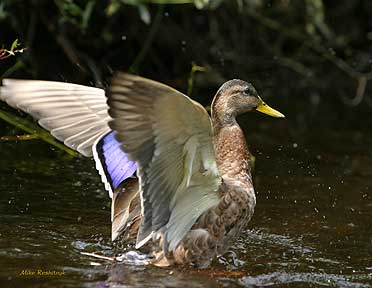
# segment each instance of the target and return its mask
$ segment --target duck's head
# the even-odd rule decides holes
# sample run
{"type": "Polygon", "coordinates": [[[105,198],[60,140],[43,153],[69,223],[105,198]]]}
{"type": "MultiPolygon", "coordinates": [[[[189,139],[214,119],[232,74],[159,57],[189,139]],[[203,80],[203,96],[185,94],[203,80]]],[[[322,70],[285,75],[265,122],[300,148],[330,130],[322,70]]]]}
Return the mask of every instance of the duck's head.
{"type": "Polygon", "coordinates": [[[247,112],[256,111],[269,115],[273,117],[281,118],[285,117],[282,113],[270,107],[261,99],[253,85],[251,83],[238,79],[234,79],[224,83],[217,92],[212,103],[212,116],[218,118],[224,122],[224,120],[230,120],[235,119],[236,116],[247,112]]]}

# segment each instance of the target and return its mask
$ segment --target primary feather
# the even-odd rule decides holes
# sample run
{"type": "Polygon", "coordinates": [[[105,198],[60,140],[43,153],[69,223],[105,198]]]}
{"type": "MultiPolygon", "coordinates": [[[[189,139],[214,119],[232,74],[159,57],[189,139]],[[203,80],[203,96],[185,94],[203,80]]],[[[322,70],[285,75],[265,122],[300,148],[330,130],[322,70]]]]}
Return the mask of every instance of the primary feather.
{"type": "Polygon", "coordinates": [[[7,102],[12,107],[22,110],[35,118],[43,128],[49,130],[54,137],[61,141],[67,146],[79,152],[85,156],[92,156],[92,146],[96,140],[111,130],[108,125],[110,118],[107,111],[108,109],[104,90],[98,88],[69,83],[46,81],[4,79],[0,94],[0,99],[7,102]]]}
{"type": "Polygon", "coordinates": [[[191,228],[201,214],[218,203],[219,199],[217,191],[220,184],[220,177],[215,159],[212,138],[212,129],[210,119],[204,108],[183,94],[168,86],[145,78],[123,73],[119,73],[113,80],[109,95],[109,114],[113,119],[110,123],[110,127],[115,130],[118,141],[122,143],[122,148],[137,165],[140,186],[142,213],[142,220],[137,239],[137,248],[146,243],[154,233],[162,233],[169,251],[173,250],[191,228]]]}
{"type": "Polygon", "coordinates": [[[126,154],[121,150],[120,145],[114,138],[108,122],[111,118],[108,114],[108,108],[106,96],[104,90],[98,88],[62,82],[30,80],[3,79],[0,93],[0,100],[6,101],[12,107],[20,109],[34,117],[42,127],[50,131],[52,135],[69,147],[88,157],[93,156],[102,181],[112,200],[111,218],[112,222],[112,238],[115,239],[127,221],[128,207],[133,196],[119,187],[123,182],[134,174],[136,170],[135,162],[129,161],[126,154]]]}

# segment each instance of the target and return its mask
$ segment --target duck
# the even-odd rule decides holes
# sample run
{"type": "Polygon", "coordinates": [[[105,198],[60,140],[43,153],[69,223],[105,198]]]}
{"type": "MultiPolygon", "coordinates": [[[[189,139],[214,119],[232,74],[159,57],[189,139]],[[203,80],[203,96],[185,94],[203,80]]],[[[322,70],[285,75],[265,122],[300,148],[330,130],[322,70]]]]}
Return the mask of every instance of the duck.
{"type": "Polygon", "coordinates": [[[236,119],[239,114],[256,111],[278,118],[284,118],[283,114],[267,105],[251,83],[238,79],[230,80],[222,84],[213,98],[210,115],[202,105],[168,85],[136,75],[118,71],[114,76],[108,90],[71,83],[35,80],[4,79],[0,91],[0,100],[33,116],[39,124],[67,146],[87,157],[93,157],[102,181],[112,201],[111,209],[112,239],[133,243],[136,249],[148,251],[152,256],[150,263],[160,267],[178,265],[202,268],[209,267],[214,259],[226,252],[249,223],[255,210],[256,200],[251,171],[250,156],[244,134],[236,119]]]}

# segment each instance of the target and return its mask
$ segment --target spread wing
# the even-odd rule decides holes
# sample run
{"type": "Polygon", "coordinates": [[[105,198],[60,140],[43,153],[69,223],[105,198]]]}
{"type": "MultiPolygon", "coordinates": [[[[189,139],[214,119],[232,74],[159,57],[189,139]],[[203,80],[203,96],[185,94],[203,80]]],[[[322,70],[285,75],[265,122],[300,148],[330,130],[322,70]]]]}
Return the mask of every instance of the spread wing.
{"type": "Polygon", "coordinates": [[[104,90],[98,88],[68,83],[60,82],[29,80],[4,79],[0,94],[0,99],[7,102],[12,107],[22,110],[37,119],[40,125],[51,132],[54,137],[63,142],[67,146],[77,151],[86,156],[92,156],[92,146],[95,141],[111,130],[107,124],[110,119],[104,90]]]}
{"type": "Polygon", "coordinates": [[[41,126],[50,131],[52,135],[69,147],[87,156],[94,156],[96,167],[100,174],[106,189],[112,199],[112,215],[113,227],[116,227],[113,238],[117,237],[117,232],[127,221],[128,204],[133,196],[118,189],[121,183],[133,175],[137,169],[134,162],[130,161],[120,147],[120,143],[115,140],[114,135],[107,123],[111,118],[108,114],[108,107],[104,90],[97,88],[68,83],[47,81],[4,79],[0,92],[0,100],[6,101],[9,105],[30,114],[38,121],[41,126]],[[114,223],[125,223],[120,226],[114,223]]]}
{"type": "Polygon", "coordinates": [[[215,159],[212,141],[212,129],[209,116],[203,107],[183,94],[166,85],[137,76],[121,73],[113,79],[109,95],[109,113],[113,120],[108,124],[116,133],[117,140],[122,143],[122,148],[132,160],[137,162],[138,170],[137,174],[140,179],[140,187],[142,210],[142,221],[137,239],[137,247],[140,247],[147,242],[154,233],[163,233],[166,241],[165,245],[169,251],[173,250],[189,230],[201,214],[218,203],[219,198],[217,193],[220,183],[220,177],[215,159]]]}

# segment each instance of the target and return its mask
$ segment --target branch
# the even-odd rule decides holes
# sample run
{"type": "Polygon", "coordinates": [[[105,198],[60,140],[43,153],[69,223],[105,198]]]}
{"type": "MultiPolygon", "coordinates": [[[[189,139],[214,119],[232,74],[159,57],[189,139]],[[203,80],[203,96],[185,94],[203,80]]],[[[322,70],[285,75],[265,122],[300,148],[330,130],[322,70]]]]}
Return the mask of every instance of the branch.
{"type": "Polygon", "coordinates": [[[62,49],[62,50],[72,64],[76,65],[84,74],[90,75],[89,72],[91,72],[94,79],[95,85],[97,87],[103,87],[101,74],[99,69],[93,60],[88,55],[78,51],[62,29],[62,31],[56,28],[56,26],[51,22],[49,18],[42,13],[41,15],[42,19],[51,35],[53,35],[56,41],[62,49]]]}
{"type": "Polygon", "coordinates": [[[57,141],[48,133],[43,129],[37,126],[33,123],[27,120],[2,110],[0,110],[0,119],[2,119],[10,124],[31,134],[37,134],[39,138],[52,145],[59,149],[64,151],[72,156],[76,156],[77,152],[67,147],[61,143],[57,141]]]}
{"type": "Polygon", "coordinates": [[[271,19],[262,15],[251,9],[244,11],[252,18],[267,28],[278,32],[287,37],[295,40],[302,43],[306,47],[314,51],[333,64],[340,70],[348,76],[353,79],[357,82],[356,96],[352,99],[344,99],[344,102],[349,105],[354,106],[360,104],[363,99],[365,92],[367,82],[372,79],[372,71],[367,73],[363,73],[356,70],[352,67],[344,60],[336,56],[333,50],[328,49],[317,42],[310,39],[306,37],[301,33],[297,31],[291,30],[286,28],[278,22],[271,19]]]}
{"type": "Polygon", "coordinates": [[[199,66],[194,63],[192,63],[192,67],[190,73],[188,81],[188,85],[187,94],[189,96],[191,96],[193,90],[195,74],[197,72],[203,72],[207,69],[205,67],[199,66]]]}
{"type": "Polygon", "coordinates": [[[18,141],[29,140],[40,139],[40,135],[38,134],[27,134],[25,135],[19,135],[1,136],[0,138],[0,142],[11,141],[18,141]]]}

